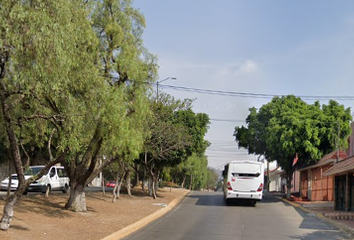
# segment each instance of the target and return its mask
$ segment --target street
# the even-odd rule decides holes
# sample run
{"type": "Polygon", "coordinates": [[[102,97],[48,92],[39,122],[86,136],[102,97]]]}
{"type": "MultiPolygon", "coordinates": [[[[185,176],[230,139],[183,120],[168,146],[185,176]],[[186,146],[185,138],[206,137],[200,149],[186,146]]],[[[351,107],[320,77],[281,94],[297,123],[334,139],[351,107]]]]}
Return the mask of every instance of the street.
{"type": "Polygon", "coordinates": [[[256,207],[245,204],[234,204],[226,205],[223,200],[223,192],[193,192],[184,199],[180,206],[165,216],[125,238],[125,240],[143,239],[148,240],[157,239],[166,240],[184,239],[197,240],[254,240],[258,239],[267,240],[280,240],[293,239],[310,240],[314,239],[329,240],[335,240],[346,239],[338,229],[319,219],[312,214],[303,212],[269,194],[264,197],[262,202],[258,202],[256,207]]]}

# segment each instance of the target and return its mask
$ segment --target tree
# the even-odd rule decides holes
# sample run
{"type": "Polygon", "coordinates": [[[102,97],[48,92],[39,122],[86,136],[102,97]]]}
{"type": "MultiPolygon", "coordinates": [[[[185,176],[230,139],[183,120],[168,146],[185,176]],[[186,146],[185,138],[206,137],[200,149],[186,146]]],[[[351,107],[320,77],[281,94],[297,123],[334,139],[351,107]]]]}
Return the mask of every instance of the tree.
{"type": "Polygon", "coordinates": [[[65,94],[71,80],[79,83],[83,79],[89,81],[98,73],[92,70],[93,62],[90,49],[94,43],[90,39],[91,28],[86,19],[87,14],[82,9],[79,1],[66,1],[60,0],[52,2],[38,0],[28,1],[3,0],[1,4],[0,13],[0,81],[1,127],[6,133],[5,143],[10,158],[14,165],[19,181],[19,188],[6,202],[0,228],[5,231],[9,228],[13,213],[13,206],[17,201],[30,183],[45,173],[49,167],[59,161],[63,160],[67,152],[67,148],[63,145],[57,144],[53,155],[51,140],[58,142],[60,132],[58,127],[64,119],[66,115],[58,111],[59,106],[54,104],[50,99],[57,98],[69,104],[75,103],[65,94]],[[47,166],[40,173],[25,182],[23,171],[24,166],[21,157],[26,151],[23,146],[31,141],[41,147],[47,145],[50,158],[47,166]]]}
{"type": "Polygon", "coordinates": [[[176,123],[174,120],[175,113],[180,110],[185,110],[190,108],[189,100],[182,101],[176,100],[168,94],[161,94],[158,101],[151,101],[151,108],[152,116],[145,122],[146,136],[144,146],[144,151],[141,155],[140,160],[144,165],[148,174],[151,178],[152,187],[150,192],[154,199],[157,197],[156,192],[157,190],[156,185],[159,177],[164,167],[176,165],[179,163],[180,159],[179,152],[191,145],[191,139],[186,126],[180,123],[176,123]]]}
{"type": "Polygon", "coordinates": [[[271,102],[261,107],[258,112],[255,108],[250,108],[250,113],[246,120],[248,127],[236,127],[234,135],[239,147],[246,147],[250,153],[260,154],[265,156],[267,160],[272,161],[276,160],[287,174],[287,197],[290,197],[291,183],[294,170],[293,159],[297,156],[299,160],[298,164],[305,162],[317,161],[324,155],[330,152],[338,146],[345,147],[347,137],[350,133],[350,127],[349,123],[351,120],[350,109],[338,104],[334,101],[330,101],[328,105],[322,105],[322,109],[318,101],[311,105],[306,103],[299,98],[289,95],[290,96],[278,97],[273,98],[271,102]]]}
{"type": "Polygon", "coordinates": [[[203,155],[208,147],[210,146],[210,143],[206,140],[204,138],[209,128],[210,120],[208,115],[204,113],[194,113],[192,109],[190,108],[184,110],[179,110],[175,112],[174,117],[174,123],[183,125],[187,127],[188,133],[191,137],[192,144],[188,147],[184,149],[187,156],[191,156],[194,152],[199,155],[203,155]]]}
{"type": "Polygon", "coordinates": [[[90,182],[105,165],[117,160],[127,147],[132,155],[138,155],[143,142],[142,123],[148,110],[147,105],[147,92],[156,76],[155,58],[142,45],[141,34],[145,24],[143,16],[136,10],[131,7],[131,1],[97,1],[93,2],[77,0],[69,1],[62,0],[54,1],[35,0],[29,1],[3,0],[0,6],[0,93],[1,113],[0,119],[7,136],[6,142],[19,179],[19,188],[12,199],[8,199],[7,206],[4,211],[1,228],[7,230],[13,213],[12,207],[31,181],[41,176],[36,176],[29,181],[24,181],[21,155],[27,150],[21,151],[22,143],[36,143],[39,147],[48,146],[49,165],[60,161],[65,167],[71,180],[71,192],[66,208],[76,211],[87,211],[84,193],[86,184],[90,182]],[[107,151],[111,157],[99,165],[100,154],[107,151]]]}
{"type": "Polygon", "coordinates": [[[207,158],[205,155],[201,156],[194,153],[193,155],[188,158],[187,163],[190,167],[188,173],[187,171],[187,176],[189,176],[189,186],[190,190],[198,190],[202,188],[206,187],[207,177],[207,167],[208,163],[207,158]]]}
{"type": "Polygon", "coordinates": [[[211,144],[204,139],[206,133],[209,127],[210,121],[209,116],[204,113],[195,113],[190,109],[183,111],[176,111],[175,122],[180,123],[187,126],[188,132],[192,140],[192,144],[179,153],[179,156],[184,156],[181,159],[181,163],[173,169],[174,175],[181,177],[180,178],[182,189],[186,182],[187,176],[195,180],[193,181],[197,187],[197,188],[204,187],[205,177],[207,169],[207,160],[204,155],[207,147],[211,144]],[[196,173],[191,175],[191,171],[196,171],[196,173]],[[191,170],[195,168],[200,168],[197,170],[191,170]],[[196,159],[196,162],[192,161],[196,159]]]}
{"type": "Polygon", "coordinates": [[[206,187],[208,190],[213,189],[219,187],[217,186],[219,178],[219,177],[215,170],[210,168],[208,168],[207,175],[206,187]]]}
{"type": "Polygon", "coordinates": [[[105,80],[102,88],[96,89],[93,93],[103,97],[96,101],[90,101],[90,106],[99,107],[86,113],[85,120],[81,119],[79,127],[71,125],[66,129],[78,129],[80,133],[80,146],[71,152],[71,158],[65,164],[70,178],[72,190],[66,208],[76,211],[86,211],[86,205],[84,195],[85,186],[106,166],[112,162],[117,161],[128,151],[131,157],[137,157],[141,149],[143,141],[143,122],[149,110],[148,105],[147,91],[150,87],[149,83],[155,79],[157,70],[154,57],[143,47],[141,38],[145,22],[144,18],[139,11],[133,8],[130,0],[113,0],[109,1],[97,1],[92,3],[89,15],[93,23],[92,29],[94,30],[99,41],[98,50],[99,60],[97,64],[105,80]],[[98,159],[101,152],[108,153],[109,160],[98,166],[98,159]]]}

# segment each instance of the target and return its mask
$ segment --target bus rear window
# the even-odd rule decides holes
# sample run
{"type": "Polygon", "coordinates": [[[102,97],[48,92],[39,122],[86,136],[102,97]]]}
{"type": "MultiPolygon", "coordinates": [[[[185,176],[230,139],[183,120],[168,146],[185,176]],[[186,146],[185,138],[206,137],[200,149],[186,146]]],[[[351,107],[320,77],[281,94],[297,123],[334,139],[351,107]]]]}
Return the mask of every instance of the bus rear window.
{"type": "Polygon", "coordinates": [[[235,177],[259,177],[260,175],[260,173],[233,173],[231,174],[235,177]]]}

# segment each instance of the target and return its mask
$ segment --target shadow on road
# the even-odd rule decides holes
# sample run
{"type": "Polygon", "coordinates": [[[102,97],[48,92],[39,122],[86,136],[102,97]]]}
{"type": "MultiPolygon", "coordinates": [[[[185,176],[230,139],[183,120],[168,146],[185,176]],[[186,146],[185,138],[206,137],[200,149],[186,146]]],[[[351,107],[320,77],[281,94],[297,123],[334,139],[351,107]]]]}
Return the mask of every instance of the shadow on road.
{"type": "MultiPolygon", "coordinates": [[[[240,201],[242,200],[228,202],[227,204],[225,203],[223,193],[221,192],[193,192],[193,194],[189,194],[186,198],[197,199],[196,204],[196,205],[209,206],[233,206],[250,207],[254,207],[254,205],[249,201],[240,201]]],[[[260,203],[264,204],[271,203],[277,203],[279,202],[284,204],[285,205],[290,205],[286,203],[285,203],[278,198],[280,194],[266,193],[265,194],[262,200],[263,201],[257,202],[260,203]]]]}
{"type": "MultiPolygon", "coordinates": [[[[333,225],[324,224],[323,221],[314,221],[314,219],[318,219],[315,213],[311,213],[303,211],[302,209],[294,207],[296,208],[294,208],[297,212],[303,219],[299,227],[305,229],[327,230],[333,230],[333,229],[337,230],[338,228],[333,225]]],[[[303,239],[303,238],[299,238],[299,239],[303,239]]],[[[306,238],[304,238],[304,239],[308,239],[306,238]]]]}
{"type": "MultiPolygon", "coordinates": [[[[334,239],[332,240],[338,239],[338,237],[336,233],[335,232],[323,231],[318,231],[314,232],[303,235],[299,236],[301,235],[290,236],[291,239],[307,240],[324,239],[334,239]]],[[[346,236],[343,236],[343,238],[340,238],[341,239],[346,239],[348,238],[344,238],[346,236]]]]}

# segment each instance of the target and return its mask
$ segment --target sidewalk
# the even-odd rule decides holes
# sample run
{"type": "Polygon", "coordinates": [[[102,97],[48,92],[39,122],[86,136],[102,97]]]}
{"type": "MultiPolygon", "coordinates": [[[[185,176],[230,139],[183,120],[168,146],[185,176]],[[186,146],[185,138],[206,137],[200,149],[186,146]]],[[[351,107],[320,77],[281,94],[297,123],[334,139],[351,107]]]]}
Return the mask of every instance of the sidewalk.
{"type": "Polygon", "coordinates": [[[278,195],[277,197],[283,201],[290,204],[295,207],[299,208],[306,212],[314,213],[319,218],[333,225],[350,236],[354,239],[354,212],[338,211],[334,209],[334,202],[318,201],[309,201],[287,200],[284,195],[278,195]]]}

